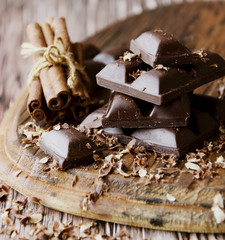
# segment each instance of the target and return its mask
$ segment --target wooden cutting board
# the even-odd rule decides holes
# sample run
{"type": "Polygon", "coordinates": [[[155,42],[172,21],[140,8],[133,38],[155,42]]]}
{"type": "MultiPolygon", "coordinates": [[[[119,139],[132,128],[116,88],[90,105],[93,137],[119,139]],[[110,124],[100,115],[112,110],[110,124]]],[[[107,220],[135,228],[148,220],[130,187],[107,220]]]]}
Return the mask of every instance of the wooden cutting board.
{"type": "MultiPolygon", "coordinates": [[[[90,201],[84,209],[84,202],[88,194],[93,191],[99,172],[91,165],[83,167],[79,167],[66,171],[55,170],[53,178],[42,171],[43,165],[38,161],[46,155],[36,147],[24,149],[17,131],[18,126],[30,120],[26,110],[27,89],[23,91],[5,116],[0,129],[0,178],[12,187],[26,196],[39,198],[41,203],[45,206],[69,213],[90,218],[136,226],[160,229],[192,232],[221,233],[225,232],[225,223],[216,224],[211,208],[214,196],[219,192],[225,200],[225,169],[220,169],[217,176],[210,180],[196,180],[190,185],[180,181],[182,176],[185,180],[185,175],[178,175],[171,183],[159,182],[146,186],[140,177],[132,177],[126,178],[117,174],[110,174],[104,180],[109,189],[94,203],[90,201]],[[177,199],[173,202],[168,201],[167,196],[168,192],[177,199]],[[75,186],[73,183],[75,175],[77,179],[75,186]]],[[[150,11],[118,23],[100,32],[86,41],[94,43],[103,49],[109,46],[126,42],[143,32],[152,29],[164,29],[172,33],[185,44],[193,50],[203,48],[218,52],[225,58],[225,2],[200,3],[179,4],[150,11]]],[[[216,93],[217,82],[203,87],[197,91],[211,94],[216,93]]],[[[184,165],[185,161],[181,160],[177,165],[181,170],[185,169],[184,165]]],[[[217,156],[225,153],[213,153],[211,157],[213,162],[217,156]]],[[[160,167],[160,162],[156,160],[152,166],[154,168],[160,167]]]]}

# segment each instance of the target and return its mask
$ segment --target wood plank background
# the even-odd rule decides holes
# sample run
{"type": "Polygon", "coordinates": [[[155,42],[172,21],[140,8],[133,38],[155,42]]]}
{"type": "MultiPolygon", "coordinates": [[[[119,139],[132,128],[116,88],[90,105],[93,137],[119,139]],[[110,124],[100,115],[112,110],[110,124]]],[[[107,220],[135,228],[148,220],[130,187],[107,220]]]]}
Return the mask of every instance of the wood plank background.
{"type": "MultiPolygon", "coordinates": [[[[152,9],[163,5],[176,4],[182,2],[181,0],[90,0],[16,0],[0,0],[0,122],[3,117],[11,102],[13,102],[21,91],[25,86],[27,75],[32,64],[27,60],[22,59],[20,55],[20,46],[22,42],[26,41],[25,31],[27,24],[33,21],[43,22],[47,16],[57,17],[62,16],[66,18],[70,35],[72,41],[79,41],[87,38],[110,24],[126,18],[132,15],[141,13],[144,9],[152,9]]],[[[194,234],[171,232],[151,230],[150,229],[138,228],[103,222],[98,221],[96,227],[91,229],[97,233],[104,234],[114,237],[124,230],[131,239],[175,239],[184,240],[189,239],[193,240],[197,239],[202,240],[225,239],[225,235],[199,234],[194,234]]],[[[46,208],[44,208],[44,217],[40,224],[47,227],[55,221],[76,225],[83,222],[90,222],[90,220],[66,214],[46,208]]],[[[26,198],[11,188],[7,199],[0,202],[0,210],[2,214],[8,208],[12,207],[17,200],[22,200],[26,198]]],[[[32,239],[31,232],[36,226],[29,224],[24,226],[19,223],[18,219],[14,217],[12,220],[21,239],[32,239]]],[[[40,206],[29,201],[23,211],[23,215],[28,214],[30,210],[40,211],[40,206]]],[[[10,239],[10,233],[0,233],[0,239],[10,239]]],[[[6,227],[1,216],[0,218],[0,231],[6,227]]],[[[116,239],[128,239],[120,237],[116,239]]]]}

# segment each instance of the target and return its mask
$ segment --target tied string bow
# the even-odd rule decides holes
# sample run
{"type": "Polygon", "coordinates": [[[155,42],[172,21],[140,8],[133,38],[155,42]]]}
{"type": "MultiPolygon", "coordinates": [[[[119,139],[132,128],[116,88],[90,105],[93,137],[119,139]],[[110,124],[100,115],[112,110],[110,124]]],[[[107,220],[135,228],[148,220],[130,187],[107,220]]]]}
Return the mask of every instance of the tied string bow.
{"type": "Polygon", "coordinates": [[[28,57],[36,53],[43,54],[36,62],[33,66],[29,74],[28,79],[28,87],[30,87],[32,81],[37,77],[39,77],[40,71],[45,68],[48,68],[55,65],[60,64],[67,67],[68,69],[68,76],[67,83],[68,87],[72,89],[75,85],[76,78],[75,73],[77,71],[81,72],[82,77],[85,82],[90,83],[90,80],[87,74],[84,69],[84,67],[80,65],[77,61],[75,61],[72,53],[66,50],[60,37],[55,37],[53,45],[49,45],[48,47],[37,47],[30,43],[23,43],[21,47],[21,55],[25,57],[28,57]]]}

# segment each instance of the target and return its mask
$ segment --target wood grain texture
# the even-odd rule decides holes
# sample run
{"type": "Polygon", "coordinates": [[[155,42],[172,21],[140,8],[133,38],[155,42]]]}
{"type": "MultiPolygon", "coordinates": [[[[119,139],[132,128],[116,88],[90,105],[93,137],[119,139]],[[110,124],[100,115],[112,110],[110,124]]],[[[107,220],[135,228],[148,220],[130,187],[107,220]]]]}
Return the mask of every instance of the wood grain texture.
{"type": "MultiPolygon", "coordinates": [[[[0,51],[1,55],[0,60],[0,119],[1,119],[10,102],[16,98],[23,87],[25,83],[27,74],[30,68],[27,60],[23,60],[19,55],[19,46],[25,39],[25,26],[31,21],[35,20],[41,22],[48,16],[66,16],[72,40],[82,40],[104,27],[118,20],[123,19],[132,14],[136,14],[147,8],[153,8],[159,5],[163,6],[173,1],[129,1],[125,0],[121,1],[76,1],[76,4],[71,1],[59,1],[53,0],[47,1],[10,1],[2,0],[0,6],[0,51]]],[[[224,15],[218,15],[222,9],[223,1],[216,7],[206,3],[195,8],[192,5],[179,9],[179,4],[172,9],[158,9],[150,12],[146,12],[141,21],[141,26],[143,29],[156,28],[162,28],[171,31],[177,37],[193,49],[203,47],[213,50],[219,51],[224,58],[224,33],[224,15]]],[[[122,230],[128,232],[133,239],[142,239],[146,238],[157,239],[224,239],[224,235],[219,235],[191,234],[150,230],[142,228],[127,227],[122,225],[100,222],[98,222],[97,231],[114,236],[122,230]]],[[[71,221],[71,224],[89,220],[66,214],[45,208],[44,218],[42,222],[46,227],[51,222],[55,220],[62,222],[71,221]]],[[[124,29],[118,28],[116,34],[96,35],[96,43],[103,48],[110,44],[118,43],[124,29]],[[114,41],[110,41],[110,36],[115,37],[114,41]]],[[[11,189],[8,200],[1,204],[3,210],[7,207],[11,207],[11,200],[21,199],[24,197],[11,189]]],[[[138,33],[133,26],[140,26],[140,24],[131,18],[127,23],[131,30],[127,39],[136,36],[138,33]]],[[[23,227],[15,220],[17,229],[21,236],[29,235],[28,233],[34,227],[30,225],[23,227]]],[[[23,212],[27,213],[30,207],[36,209],[36,205],[31,203],[23,212]]],[[[211,91],[212,87],[205,89],[205,87],[201,91],[207,90],[211,94],[215,93],[215,86],[213,92],[211,91]]],[[[1,235],[3,239],[7,239],[7,235],[1,235]]]]}

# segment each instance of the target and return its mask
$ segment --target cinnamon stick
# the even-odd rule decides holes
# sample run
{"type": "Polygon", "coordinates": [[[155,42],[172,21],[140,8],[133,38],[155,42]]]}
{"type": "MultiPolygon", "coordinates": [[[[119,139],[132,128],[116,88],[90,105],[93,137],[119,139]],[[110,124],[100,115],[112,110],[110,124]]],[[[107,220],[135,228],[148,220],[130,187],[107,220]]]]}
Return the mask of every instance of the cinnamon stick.
{"type": "Polygon", "coordinates": [[[64,47],[66,50],[67,51],[71,51],[71,44],[69,36],[67,29],[65,18],[61,18],[63,17],[56,19],[55,18],[52,22],[52,27],[54,31],[54,33],[56,37],[60,37],[62,39],[64,47]]]}
{"type": "MultiPolygon", "coordinates": [[[[83,120],[84,117],[88,114],[89,110],[90,99],[89,92],[89,83],[85,82],[81,73],[77,70],[76,69],[75,75],[76,81],[75,79],[74,86],[71,90],[72,96],[72,105],[71,103],[70,109],[75,119],[79,121],[83,120]]],[[[65,20],[64,18],[58,18],[60,19],[55,19],[53,20],[51,25],[54,31],[55,38],[56,37],[60,37],[62,39],[65,49],[66,49],[71,52],[74,56],[75,61],[81,66],[84,66],[83,47],[81,43],[77,43],[73,44],[73,49],[72,47],[68,33],[65,20]]]]}
{"type": "Polygon", "coordinates": [[[64,109],[69,105],[70,101],[70,93],[67,86],[65,82],[65,76],[64,69],[60,66],[56,66],[58,67],[51,67],[45,70],[43,69],[40,73],[40,78],[48,108],[51,110],[56,111],[64,109]]]}
{"type": "Polygon", "coordinates": [[[45,102],[42,89],[41,83],[39,78],[35,78],[32,82],[30,86],[30,91],[27,103],[27,109],[30,115],[34,120],[35,122],[43,120],[47,118],[47,113],[45,105],[45,102]]]}
{"type": "Polygon", "coordinates": [[[72,47],[75,60],[82,66],[84,66],[84,48],[82,43],[78,42],[74,43],[73,43],[72,47]]]}
{"type": "MultiPolygon", "coordinates": [[[[31,22],[27,27],[27,35],[29,40],[34,46],[41,47],[46,47],[46,43],[44,38],[43,35],[42,31],[39,24],[35,22],[31,22]]],[[[35,53],[34,56],[34,60],[37,60],[37,58],[41,57],[41,53],[35,53]]]]}
{"type": "MultiPolygon", "coordinates": [[[[86,79],[84,79],[79,71],[76,71],[75,76],[76,74],[76,80],[77,80],[74,85],[74,89],[73,87],[72,92],[73,99],[77,99],[77,102],[90,102],[90,94],[89,96],[91,84],[91,83],[84,80],[86,79]]],[[[84,57],[83,44],[78,42],[73,44],[74,53],[75,59],[80,65],[80,66],[84,67],[84,57]]]]}
{"type": "MultiPolygon", "coordinates": [[[[58,19],[54,19],[52,23],[52,27],[54,31],[55,37],[60,37],[62,40],[65,48],[73,54],[74,56],[75,61],[79,63],[81,65],[79,66],[84,66],[83,47],[81,43],[77,43],[73,44],[73,50],[71,44],[66,25],[65,19],[64,18],[60,18],[58,19]],[[74,50],[73,52],[71,51],[74,50]]],[[[84,80],[82,76],[79,72],[80,71],[76,71],[75,76],[76,74],[76,79],[74,89],[72,89],[72,95],[74,98],[78,100],[80,96],[82,102],[89,99],[88,90],[88,85],[84,80]]]]}
{"type": "MultiPolygon", "coordinates": [[[[41,85],[40,80],[37,76],[31,83],[29,90],[29,94],[27,102],[27,108],[28,112],[35,122],[40,121],[47,118],[47,112],[45,107],[45,100],[43,94],[42,86],[41,85]]],[[[33,34],[34,35],[30,36],[30,42],[31,40],[35,46],[39,42],[41,42],[41,45],[45,45],[45,41],[41,38],[40,37],[39,31],[37,31],[38,27],[38,24],[34,22],[30,25],[28,25],[28,29],[33,29],[33,34]]],[[[41,55],[37,53],[34,56],[34,61],[36,61],[38,57],[42,56],[41,55]]]]}
{"type": "Polygon", "coordinates": [[[54,41],[54,33],[49,23],[46,22],[41,25],[42,30],[47,46],[52,45],[54,41]]]}
{"type": "MultiPolygon", "coordinates": [[[[70,101],[70,92],[67,86],[65,74],[62,67],[60,66],[53,66],[51,67],[42,69],[40,73],[40,79],[43,91],[46,101],[47,105],[49,109],[54,111],[63,109],[67,107],[70,101]]],[[[47,46],[44,35],[42,29],[38,23],[32,23],[28,25],[27,30],[27,34],[30,42],[34,45],[38,47],[45,47],[47,46]]],[[[35,55],[34,59],[37,60],[40,56],[40,54],[35,54],[35,55]]],[[[45,33],[47,37],[48,33],[51,35],[52,33],[45,29],[45,33]]],[[[48,39],[48,37],[45,38],[48,39]]]]}
{"type": "MultiPolygon", "coordinates": [[[[49,108],[52,107],[57,108],[57,104],[59,103],[63,105],[63,108],[62,108],[56,110],[61,110],[66,108],[69,104],[71,100],[70,94],[66,81],[66,75],[64,69],[61,65],[57,65],[52,67],[48,69],[48,75],[45,77],[48,77],[50,81],[48,82],[46,81],[42,83],[48,91],[46,94],[47,95],[52,97],[49,97],[49,108]],[[53,97],[55,93],[59,93],[55,96],[61,97],[60,98],[59,102],[57,102],[57,98],[53,97]]],[[[49,23],[46,22],[41,26],[45,40],[48,46],[53,44],[54,42],[54,33],[49,23]]],[[[42,75],[42,71],[40,75],[42,76],[42,75]]],[[[43,73],[44,76],[46,74],[44,73],[43,73]]],[[[53,21],[52,19],[50,22],[53,21]]]]}
{"type": "Polygon", "coordinates": [[[89,100],[89,95],[85,84],[82,79],[82,77],[79,71],[75,71],[76,81],[74,85],[73,89],[71,89],[72,94],[73,98],[73,102],[75,102],[79,104],[80,103],[88,102],[89,100]]]}
{"type": "Polygon", "coordinates": [[[88,114],[90,109],[89,105],[84,105],[82,106],[81,104],[77,105],[76,103],[72,105],[71,104],[70,109],[75,120],[78,120],[76,121],[81,122],[88,114]]]}

